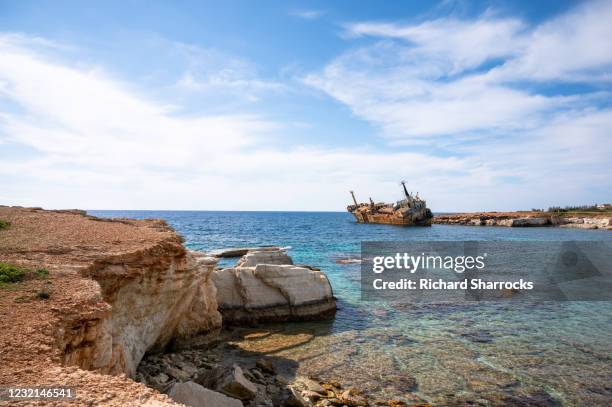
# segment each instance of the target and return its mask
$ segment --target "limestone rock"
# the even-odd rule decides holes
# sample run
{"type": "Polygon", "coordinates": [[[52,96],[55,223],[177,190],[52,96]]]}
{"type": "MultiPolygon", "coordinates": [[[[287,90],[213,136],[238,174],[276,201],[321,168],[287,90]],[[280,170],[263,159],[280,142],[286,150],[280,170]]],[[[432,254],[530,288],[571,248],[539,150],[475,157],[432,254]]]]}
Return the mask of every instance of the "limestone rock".
{"type": "Polygon", "coordinates": [[[314,405],[308,399],[302,396],[301,392],[294,388],[289,387],[290,392],[289,397],[284,404],[287,407],[311,407],[314,405]]]}
{"type": "Polygon", "coordinates": [[[445,215],[438,215],[433,219],[433,223],[440,224],[446,224],[476,226],[494,226],[517,227],[536,227],[557,226],[565,228],[598,229],[605,229],[612,230],[611,218],[603,215],[594,213],[593,215],[585,216],[566,215],[537,211],[518,211],[516,212],[494,212],[464,213],[445,215]]]}
{"type": "Polygon", "coordinates": [[[292,265],[291,258],[279,250],[277,253],[269,252],[263,254],[259,252],[249,253],[240,260],[237,267],[216,270],[211,277],[217,289],[217,301],[225,323],[247,323],[256,322],[318,319],[333,316],[336,307],[330,283],[324,273],[319,270],[292,265]],[[273,261],[277,264],[259,263],[261,261],[273,261]]]}
{"type": "Polygon", "coordinates": [[[327,393],[326,389],[317,382],[314,380],[307,378],[301,378],[297,381],[305,386],[305,388],[309,391],[315,392],[324,395],[328,394],[327,393]]]}
{"type": "Polygon", "coordinates": [[[280,250],[250,251],[241,258],[237,264],[237,267],[251,267],[255,266],[259,264],[263,264],[286,265],[292,265],[293,263],[291,257],[287,255],[285,251],[278,249],[280,250]]]}
{"type": "Polygon", "coordinates": [[[252,400],[257,394],[257,387],[245,377],[241,368],[237,365],[233,365],[231,369],[219,367],[211,372],[205,377],[199,378],[196,381],[211,389],[213,389],[229,396],[243,400],[252,400]]]}
{"type": "MultiPolygon", "coordinates": [[[[28,387],[46,383],[62,383],[79,389],[74,405],[167,405],[172,402],[165,396],[127,378],[135,376],[136,368],[145,353],[165,348],[172,340],[218,329],[222,319],[217,309],[215,288],[209,278],[217,261],[187,251],[180,236],[166,223],[160,220],[105,219],[86,215],[81,211],[56,211],[0,206],[0,218],[9,222],[11,226],[0,234],[3,262],[15,263],[35,270],[41,268],[47,269],[44,284],[52,287],[52,296],[44,301],[33,301],[15,306],[14,299],[27,293],[37,292],[42,282],[37,279],[22,282],[14,291],[0,294],[0,347],[2,351],[2,377],[10,377],[13,382],[28,387]]],[[[150,383],[159,388],[171,385],[172,381],[156,371],[150,374],[157,377],[150,383]]]]}
{"type": "Polygon", "coordinates": [[[261,252],[266,251],[274,251],[283,250],[283,248],[276,246],[262,246],[258,247],[245,247],[229,248],[214,250],[207,253],[209,255],[214,257],[223,258],[227,258],[242,257],[248,253],[257,251],[261,252]]]}
{"type": "Polygon", "coordinates": [[[517,218],[512,220],[511,227],[527,227],[540,226],[544,226],[550,223],[547,218],[539,217],[528,217],[524,218],[517,218]]]}
{"type": "Polygon", "coordinates": [[[339,398],[342,403],[350,407],[358,407],[367,406],[368,402],[366,398],[359,394],[353,389],[348,389],[343,392],[339,398]]]}
{"type": "Polygon", "coordinates": [[[186,382],[182,383],[177,383],[173,385],[168,394],[170,398],[179,403],[192,407],[242,407],[243,405],[241,401],[211,390],[193,382],[186,382]]]}
{"type": "Polygon", "coordinates": [[[322,395],[314,391],[309,390],[305,390],[301,393],[303,397],[305,397],[310,400],[313,401],[319,400],[322,396],[322,395]]]}

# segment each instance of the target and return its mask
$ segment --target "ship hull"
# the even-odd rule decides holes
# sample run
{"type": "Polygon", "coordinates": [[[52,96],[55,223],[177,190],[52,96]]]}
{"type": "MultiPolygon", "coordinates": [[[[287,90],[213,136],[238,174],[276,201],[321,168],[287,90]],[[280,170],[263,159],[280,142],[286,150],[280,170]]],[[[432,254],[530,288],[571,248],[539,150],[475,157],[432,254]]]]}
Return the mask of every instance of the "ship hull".
{"type": "Polygon", "coordinates": [[[358,203],[352,190],[350,192],[353,198],[354,205],[347,206],[347,211],[353,215],[358,223],[385,224],[403,226],[431,226],[433,218],[431,210],[427,208],[426,201],[420,198],[418,195],[414,196],[408,192],[404,183],[402,182],[405,198],[393,204],[389,203],[375,203],[370,197],[370,203],[358,203]]]}
{"type": "Polygon", "coordinates": [[[393,214],[382,214],[378,213],[374,214],[363,211],[351,211],[351,213],[355,218],[358,223],[384,224],[404,226],[431,226],[432,222],[432,217],[428,217],[426,213],[420,217],[404,217],[393,214]]]}

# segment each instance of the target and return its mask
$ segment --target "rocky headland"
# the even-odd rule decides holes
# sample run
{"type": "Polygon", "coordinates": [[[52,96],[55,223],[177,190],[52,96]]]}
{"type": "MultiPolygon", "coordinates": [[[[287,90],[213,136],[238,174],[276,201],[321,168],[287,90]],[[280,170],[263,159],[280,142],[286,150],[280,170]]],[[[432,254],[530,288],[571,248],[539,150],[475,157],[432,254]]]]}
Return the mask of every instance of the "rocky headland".
{"type": "Polygon", "coordinates": [[[549,226],[567,228],[596,229],[612,230],[612,215],[603,213],[584,214],[558,214],[539,211],[519,211],[515,212],[485,212],[463,213],[433,216],[433,224],[443,224],[473,226],[493,226],[516,227],[545,227],[549,226]]]}
{"type": "MultiPolygon", "coordinates": [[[[320,270],[307,266],[296,266],[282,248],[246,248],[232,254],[242,256],[234,268],[216,268],[218,257],[229,257],[229,253],[209,255],[186,250],[180,237],[162,220],[102,219],[87,215],[82,211],[49,211],[36,208],[0,207],[0,264],[2,268],[0,292],[0,386],[38,386],[61,385],[76,388],[77,405],[142,406],[174,405],[178,402],[190,405],[216,406],[263,405],[311,403],[295,380],[275,377],[271,362],[263,359],[245,370],[222,354],[212,358],[203,353],[223,338],[219,335],[224,323],[247,324],[264,321],[287,321],[333,317],[336,307],[329,281],[320,270]],[[173,366],[173,354],[182,360],[181,366],[173,366]]],[[[43,404],[65,404],[60,399],[43,404]]]]}

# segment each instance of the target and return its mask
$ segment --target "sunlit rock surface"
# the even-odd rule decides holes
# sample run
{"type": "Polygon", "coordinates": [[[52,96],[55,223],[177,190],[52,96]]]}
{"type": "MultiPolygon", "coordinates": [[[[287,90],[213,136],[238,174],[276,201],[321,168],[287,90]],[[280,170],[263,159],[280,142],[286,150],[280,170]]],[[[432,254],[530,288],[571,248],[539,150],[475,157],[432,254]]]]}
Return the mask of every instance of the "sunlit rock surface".
{"type": "Polygon", "coordinates": [[[292,259],[281,249],[275,251],[249,252],[238,261],[236,267],[215,270],[212,279],[217,289],[217,300],[224,322],[228,323],[319,319],[333,316],[336,309],[335,301],[329,281],[322,271],[312,268],[293,265],[292,259]]]}

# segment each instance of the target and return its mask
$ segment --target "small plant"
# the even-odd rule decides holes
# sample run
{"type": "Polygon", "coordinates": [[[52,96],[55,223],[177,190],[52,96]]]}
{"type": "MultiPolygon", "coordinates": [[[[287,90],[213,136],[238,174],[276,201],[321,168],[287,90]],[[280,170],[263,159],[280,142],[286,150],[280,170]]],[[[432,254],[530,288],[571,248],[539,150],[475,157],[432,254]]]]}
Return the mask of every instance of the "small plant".
{"type": "Polygon", "coordinates": [[[6,229],[10,226],[10,222],[0,219],[0,230],[6,229]]]}
{"type": "Polygon", "coordinates": [[[14,283],[18,283],[23,281],[35,279],[47,279],[49,272],[46,268],[38,268],[34,270],[12,264],[0,262],[0,288],[10,290],[15,289],[14,283]]]}
{"type": "Polygon", "coordinates": [[[13,265],[6,263],[0,262],[0,283],[13,283],[21,281],[25,278],[27,270],[23,268],[13,265]]]}
{"type": "Polygon", "coordinates": [[[37,298],[43,300],[48,299],[50,298],[50,294],[48,290],[44,287],[36,294],[36,296],[37,298]]]}

